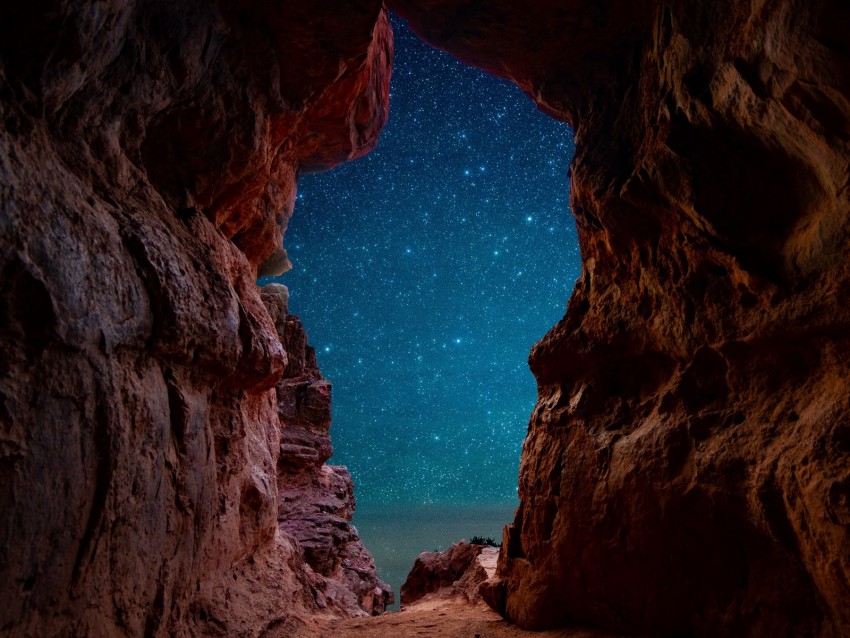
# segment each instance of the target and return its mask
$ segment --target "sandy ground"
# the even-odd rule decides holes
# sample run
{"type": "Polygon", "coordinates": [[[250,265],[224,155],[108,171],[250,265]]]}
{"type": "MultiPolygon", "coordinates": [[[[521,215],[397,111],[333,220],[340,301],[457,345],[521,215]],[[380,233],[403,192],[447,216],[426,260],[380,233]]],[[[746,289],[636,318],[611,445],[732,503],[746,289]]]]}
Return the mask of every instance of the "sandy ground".
{"type": "Polygon", "coordinates": [[[620,638],[613,634],[578,628],[533,632],[521,630],[508,623],[482,603],[471,605],[462,600],[425,599],[400,612],[390,613],[375,618],[329,619],[322,621],[305,636],[311,635],[317,638],[514,638],[520,637],[549,638],[620,638]]]}

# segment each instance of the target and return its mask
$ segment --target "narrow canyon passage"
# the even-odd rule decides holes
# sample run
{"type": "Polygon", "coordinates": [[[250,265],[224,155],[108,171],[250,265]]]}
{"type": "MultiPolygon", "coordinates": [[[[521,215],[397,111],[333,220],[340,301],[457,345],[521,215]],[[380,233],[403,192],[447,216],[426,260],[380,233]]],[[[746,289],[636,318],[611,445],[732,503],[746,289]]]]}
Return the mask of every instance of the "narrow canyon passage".
{"type": "MultiPolygon", "coordinates": [[[[513,0],[210,0],[0,3],[0,632],[3,636],[276,638],[379,635],[517,637],[536,629],[554,636],[611,635],[710,638],[843,638],[850,634],[850,6],[843,0],[656,0],[517,3],[513,0]],[[411,591],[432,607],[377,617],[391,599],[353,525],[354,485],[344,467],[330,465],[331,392],[283,286],[257,287],[258,275],[281,273],[283,236],[296,204],[298,175],[346,164],[339,187],[303,179],[302,216],[291,229],[293,308],[304,316],[341,398],[338,458],[351,465],[364,489],[363,506],[459,506],[473,484],[482,506],[520,499],[497,551],[467,544],[422,556],[411,591]],[[486,114],[484,143],[506,139],[508,148],[483,161],[458,129],[445,141],[414,112],[410,139],[390,154],[407,162],[410,189],[400,189],[368,160],[389,117],[393,43],[390,9],[427,43],[519,87],[551,119],[515,118],[532,125],[527,135],[498,119],[505,102],[473,93],[494,79],[457,66],[458,89],[441,81],[423,105],[451,126],[468,109],[486,114]],[[569,197],[583,263],[564,315],[572,254],[547,233],[546,215],[564,212],[562,183],[570,143],[565,122],[575,130],[569,197]],[[555,164],[483,178],[534,139],[555,164]],[[489,604],[452,612],[423,593],[436,582],[457,600],[479,596],[489,604]],[[509,342],[522,328],[532,342],[529,395],[514,384],[530,343],[509,342]],[[413,339],[388,318],[420,315],[431,332],[413,339]],[[361,452],[394,446],[401,473],[361,452]],[[378,217],[359,210],[376,182],[378,217]],[[516,449],[533,399],[516,485],[516,449]],[[557,198],[519,206],[519,191],[557,198]],[[380,385],[365,384],[366,364],[383,377],[380,385]],[[420,153],[438,158],[436,168],[419,167],[420,153]],[[486,415],[486,406],[502,401],[510,411],[486,415]],[[519,321],[527,309],[546,324],[519,321]],[[482,189],[483,205],[464,207],[482,189]],[[462,163],[440,153],[457,147],[462,163]]],[[[424,60],[407,77],[400,47],[399,77],[431,90],[424,60]]]]}
{"type": "Polygon", "coordinates": [[[303,320],[323,373],[333,384],[333,463],[348,466],[356,487],[355,526],[376,560],[379,573],[397,592],[417,554],[475,535],[500,538],[502,528],[513,516],[521,445],[536,397],[536,385],[526,363],[531,346],[562,317],[580,265],[574,222],[568,208],[568,166],[573,156],[570,127],[545,115],[515,86],[464,64],[420,41],[401,19],[393,18],[395,49],[389,120],[375,149],[365,157],[322,174],[301,176],[294,214],[283,240],[294,268],[280,277],[260,279],[261,284],[274,280],[289,286],[291,311],[303,320]]]}

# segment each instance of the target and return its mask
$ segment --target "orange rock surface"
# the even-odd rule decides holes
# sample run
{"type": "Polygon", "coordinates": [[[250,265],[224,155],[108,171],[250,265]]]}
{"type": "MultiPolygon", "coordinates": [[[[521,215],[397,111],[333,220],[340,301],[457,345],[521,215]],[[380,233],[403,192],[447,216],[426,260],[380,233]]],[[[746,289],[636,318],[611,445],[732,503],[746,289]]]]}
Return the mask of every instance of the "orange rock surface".
{"type": "Polygon", "coordinates": [[[575,622],[652,635],[739,636],[844,636],[850,632],[850,201],[850,10],[838,1],[790,2],[542,2],[531,5],[488,0],[472,4],[453,0],[391,0],[390,7],[403,13],[422,37],[466,61],[516,81],[547,111],[572,123],[577,134],[570,203],[578,225],[584,267],[565,317],[532,351],[530,361],[540,391],[523,450],[516,521],[506,529],[500,565],[502,613],[522,626],[540,628],[575,622]]]}
{"type": "Polygon", "coordinates": [[[275,636],[316,609],[310,571],[297,540],[279,528],[277,474],[281,432],[275,385],[294,358],[288,358],[255,284],[258,265],[278,248],[292,208],[298,171],[329,167],[369,150],[387,117],[392,45],[389,23],[379,1],[325,2],[128,2],[113,0],[93,3],[5,3],[0,8],[0,538],[0,634],[7,636],[275,636]]]}

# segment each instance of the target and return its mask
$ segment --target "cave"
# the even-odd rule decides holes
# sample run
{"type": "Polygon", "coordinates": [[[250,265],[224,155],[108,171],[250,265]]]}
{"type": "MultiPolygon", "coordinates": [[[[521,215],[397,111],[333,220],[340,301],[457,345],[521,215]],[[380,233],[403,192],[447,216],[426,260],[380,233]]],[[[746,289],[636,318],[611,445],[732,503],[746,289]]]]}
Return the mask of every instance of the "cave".
{"type": "Polygon", "coordinates": [[[496,571],[478,590],[493,610],[522,630],[587,626],[616,634],[664,636],[841,636],[850,633],[850,325],[850,172],[850,11],[838,0],[756,2],[643,0],[629,4],[583,0],[522,6],[502,0],[375,0],[207,3],[44,2],[0,7],[0,532],[0,629],[7,635],[322,636],[316,618],[379,613],[389,598],[349,523],[353,486],[345,471],[323,464],[329,455],[329,392],[282,288],[258,289],[256,276],[281,270],[283,229],[292,213],[298,172],[327,169],[371,151],[387,118],[393,43],[386,10],[402,15],[421,38],[466,63],[516,83],[543,111],[576,129],[570,196],[582,253],[582,270],[565,315],[530,352],[539,394],[522,450],[518,510],[504,531],[496,571]],[[284,527],[297,518],[343,554],[298,541],[284,527]]]}
{"type": "Polygon", "coordinates": [[[567,298],[581,268],[574,222],[568,208],[568,168],[572,155],[572,132],[566,124],[542,113],[516,85],[465,64],[419,40],[401,20],[391,14],[394,46],[389,119],[374,150],[364,157],[327,171],[300,175],[295,207],[283,238],[293,268],[276,277],[262,277],[257,284],[279,283],[289,288],[289,312],[303,321],[324,377],[332,382],[332,457],[327,463],[346,466],[355,484],[357,505],[352,522],[375,560],[379,576],[398,593],[418,554],[474,536],[497,539],[515,509],[519,458],[529,416],[536,401],[536,384],[526,362],[530,349],[564,313],[567,298]]]}

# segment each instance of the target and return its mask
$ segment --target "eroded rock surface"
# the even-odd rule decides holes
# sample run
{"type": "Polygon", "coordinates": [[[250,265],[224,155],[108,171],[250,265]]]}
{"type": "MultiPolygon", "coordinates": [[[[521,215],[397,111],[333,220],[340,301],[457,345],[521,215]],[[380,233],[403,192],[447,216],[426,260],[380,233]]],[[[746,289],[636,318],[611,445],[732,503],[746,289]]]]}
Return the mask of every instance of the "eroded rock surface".
{"type": "Polygon", "coordinates": [[[742,3],[731,0],[513,3],[500,1],[390,0],[424,38],[474,64],[518,82],[545,110],[574,124],[576,135],[571,202],[578,226],[584,266],[564,319],[533,349],[530,361],[540,392],[523,450],[517,519],[506,529],[500,565],[502,612],[524,627],[546,627],[577,622],[654,635],[837,636],[850,635],[850,214],[850,8],[835,0],[742,3]]]}
{"type": "Polygon", "coordinates": [[[373,557],[363,545],[350,521],[355,509],[354,485],[345,467],[324,465],[333,452],[329,432],[331,424],[331,385],[322,376],[303,326],[298,318],[288,314],[288,292],[284,286],[271,284],[262,289],[262,297],[270,313],[288,356],[288,366],[276,388],[281,429],[277,476],[279,529],[297,540],[312,571],[310,590],[319,609],[340,609],[344,615],[380,614],[395,600],[391,588],[377,577],[373,557]]]}
{"type": "Polygon", "coordinates": [[[276,386],[289,360],[255,284],[258,266],[277,254],[294,199],[297,172],[331,166],[371,149],[387,116],[391,33],[379,0],[326,3],[112,1],[5,3],[0,7],[0,538],[0,632],[5,636],[288,636],[315,608],[310,575],[297,540],[279,530],[278,479],[281,432],[276,386]]]}
{"type": "Polygon", "coordinates": [[[459,541],[443,552],[424,552],[417,557],[407,577],[400,590],[400,598],[402,606],[410,605],[430,594],[437,593],[442,597],[464,596],[468,602],[477,602],[480,598],[478,590],[480,584],[494,575],[496,548],[467,542],[459,541]]]}

